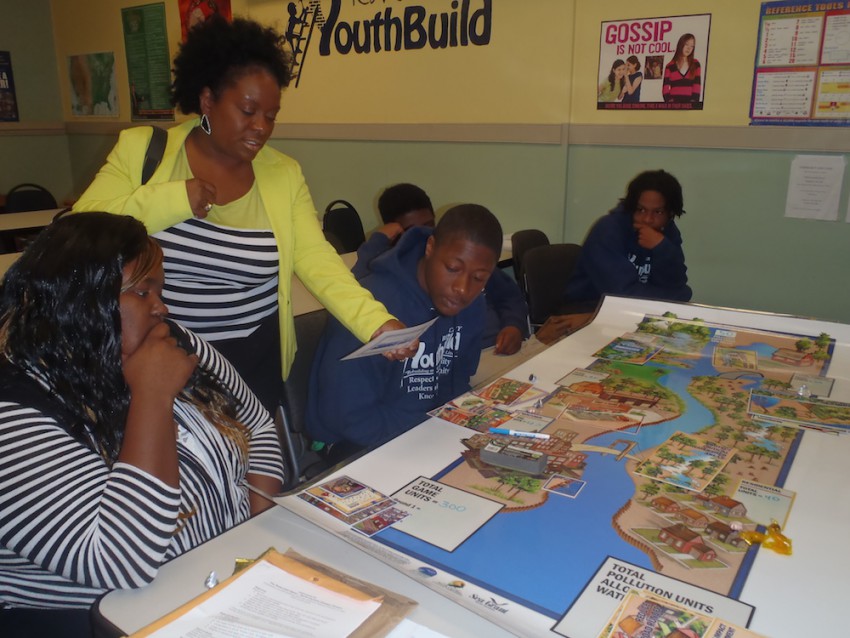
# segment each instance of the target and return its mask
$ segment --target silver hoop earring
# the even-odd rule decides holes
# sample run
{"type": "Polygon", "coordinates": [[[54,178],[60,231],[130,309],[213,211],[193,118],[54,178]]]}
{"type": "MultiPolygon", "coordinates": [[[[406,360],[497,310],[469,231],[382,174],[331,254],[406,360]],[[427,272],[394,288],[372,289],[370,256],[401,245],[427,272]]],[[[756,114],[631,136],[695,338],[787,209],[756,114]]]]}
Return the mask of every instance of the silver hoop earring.
{"type": "Polygon", "coordinates": [[[208,118],[206,114],[202,114],[200,121],[200,128],[208,135],[210,135],[212,131],[210,123],[208,118]]]}

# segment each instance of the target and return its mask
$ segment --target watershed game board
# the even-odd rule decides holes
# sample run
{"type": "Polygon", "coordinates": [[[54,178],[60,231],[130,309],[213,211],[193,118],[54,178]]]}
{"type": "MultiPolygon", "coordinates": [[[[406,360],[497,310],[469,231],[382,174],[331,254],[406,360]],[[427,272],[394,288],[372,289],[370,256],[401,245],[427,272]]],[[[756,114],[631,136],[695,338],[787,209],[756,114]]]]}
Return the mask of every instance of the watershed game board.
{"type": "MultiPolygon", "coordinates": [[[[830,401],[829,368],[836,340],[829,334],[788,334],[709,322],[670,313],[643,316],[625,332],[595,350],[593,360],[582,367],[568,364],[547,386],[526,378],[503,377],[432,412],[433,421],[447,427],[417,428],[407,434],[404,453],[418,452],[402,465],[426,465],[434,471],[413,473],[386,495],[371,488],[353,470],[337,484],[321,484],[298,495],[318,515],[351,527],[333,527],[345,538],[471,608],[493,612],[507,627],[536,635],[554,631],[570,638],[637,635],[632,621],[649,602],[625,597],[632,586],[589,585],[606,561],[618,561],[639,573],[666,579],[665,592],[694,587],[734,609],[756,552],[740,535],[776,520],[783,524],[791,516],[794,493],[782,488],[807,424],[842,432],[850,423],[846,405],[830,401]],[[597,633],[570,630],[570,611],[577,600],[596,599],[597,633]],[[390,512],[364,529],[363,521],[390,512]],[[489,431],[492,426],[515,433],[510,436],[489,431]]],[[[724,616],[738,629],[723,636],[746,636],[751,608],[724,616]]],[[[661,614],[672,629],[684,617],[672,607],[661,614]]],[[[701,618],[693,635],[711,636],[712,623],[701,618]]],[[[385,460],[394,454],[396,440],[378,451],[385,460]]]]}

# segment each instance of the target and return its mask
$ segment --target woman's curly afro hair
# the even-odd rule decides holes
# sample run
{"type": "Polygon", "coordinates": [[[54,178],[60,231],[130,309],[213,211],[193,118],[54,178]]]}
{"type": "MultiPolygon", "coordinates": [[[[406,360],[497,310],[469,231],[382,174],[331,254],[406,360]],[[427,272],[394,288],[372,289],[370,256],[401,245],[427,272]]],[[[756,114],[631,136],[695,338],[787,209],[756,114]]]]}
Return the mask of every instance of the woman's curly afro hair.
{"type": "Polygon", "coordinates": [[[281,88],[288,86],[291,78],[291,58],[286,47],[285,37],[272,28],[265,27],[254,21],[235,17],[231,23],[217,14],[192,28],[174,60],[171,102],[185,114],[200,113],[200,93],[208,86],[216,97],[242,74],[258,68],[267,71],[276,79],[281,88]]]}

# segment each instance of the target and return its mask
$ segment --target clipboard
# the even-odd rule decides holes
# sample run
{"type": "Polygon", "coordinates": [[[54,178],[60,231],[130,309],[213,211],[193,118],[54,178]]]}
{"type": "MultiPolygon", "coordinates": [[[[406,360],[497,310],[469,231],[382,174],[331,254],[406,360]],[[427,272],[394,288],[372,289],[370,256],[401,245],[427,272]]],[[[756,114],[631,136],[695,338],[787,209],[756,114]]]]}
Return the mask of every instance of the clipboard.
{"type": "Polygon", "coordinates": [[[165,627],[197,606],[215,596],[219,592],[248,572],[253,567],[262,561],[332,592],[344,595],[360,601],[373,600],[381,604],[353,633],[349,634],[349,638],[382,638],[389,634],[412,610],[418,603],[411,599],[368,582],[355,578],[319,562],[306,557],[291,549],[282,554],[271,547],[248,566],[238,571],[213,588],[129,636],[129,638],[143,638],[165,627]]]}

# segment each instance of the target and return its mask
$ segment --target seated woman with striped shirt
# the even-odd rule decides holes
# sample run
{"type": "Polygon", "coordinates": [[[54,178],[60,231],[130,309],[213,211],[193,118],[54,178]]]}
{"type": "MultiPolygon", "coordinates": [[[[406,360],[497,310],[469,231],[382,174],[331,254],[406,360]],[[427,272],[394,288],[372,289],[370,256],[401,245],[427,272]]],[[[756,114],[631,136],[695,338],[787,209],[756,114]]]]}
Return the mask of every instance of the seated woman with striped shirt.
{"type": "Polygon", "coordinates": [[[87,607],[107,589],[139,587],[153,580],[161,563],[215,536],[272,504],[248,488],[249,484],[271,494],[280,491],[283,475],[280,446],[272,419],[231,366],[208,343],[166,319],[168,312],[160,297],[163,283],[162,251],[140,222],[130,217],[93,212],[63,217],[45,229],[7,273],[0,294],[0,487],[0,628],[9,636],[87,636],[87,607]]]}
{"type": "MultiPolygon", "coordinates": [[[[216,16],[192,29],[175,59],[172,101],[183,113],[200,115],[170,129],[160,166],[145,185],[140,179],[151,127],[125,129],[97,176],[75,205],[76,211],[101,210],[138,217],[164,248],[166,277],[164,297],[173,319],[216,344],[270,410],[275,407],[296,350],[290,294],[291,279],[294,272],[333,315],[363,342],[386,330],[404,327],[360,285],[324,237],[299,163],[267,145],[280,107],[281,91],[291,80],[291,63],[282,34],[251,21],[237,18],[231,24],[216,16]]],[[[411,346],[390,356],[400,359],[416,351],[411,346]]]]}

